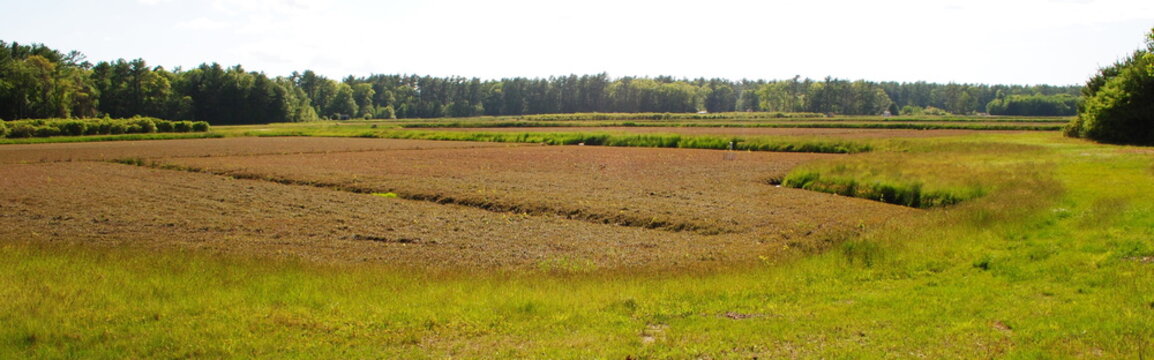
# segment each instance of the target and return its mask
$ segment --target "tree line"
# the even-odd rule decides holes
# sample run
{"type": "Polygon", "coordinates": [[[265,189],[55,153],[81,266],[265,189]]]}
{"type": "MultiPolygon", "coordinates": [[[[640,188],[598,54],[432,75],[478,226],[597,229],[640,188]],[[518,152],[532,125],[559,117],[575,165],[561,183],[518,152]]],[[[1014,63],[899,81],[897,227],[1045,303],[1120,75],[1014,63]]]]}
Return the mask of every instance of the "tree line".
{"type": "Polygon", "coordinates": [[[546,78],[515,77],[488,81],[477,78],[404,75],[374,75],[333,80],[307,70],[280,77],[270,77],[261,72],[247,71],[239,65],[225,68],[215,63],[184,70],[149,66],[143,59],[107,61],[91,64],[80,52],[63,53],[40,44],[24,45],[0,41],[0,119],[145,116],[177,120],[198,120],[218,124],[297,122],[324,119],[370,118],[375,119],[492,116],[590,112],[639,112],[670,113],[754,111],[799,112],[857,115],[950,113],[954,114],[1073,115],[1081,86],[951,84],[854,81],[833,78],[776,80],[680,79],[664,76],[610,78],[607,74],[558,76],[546,78]]]}

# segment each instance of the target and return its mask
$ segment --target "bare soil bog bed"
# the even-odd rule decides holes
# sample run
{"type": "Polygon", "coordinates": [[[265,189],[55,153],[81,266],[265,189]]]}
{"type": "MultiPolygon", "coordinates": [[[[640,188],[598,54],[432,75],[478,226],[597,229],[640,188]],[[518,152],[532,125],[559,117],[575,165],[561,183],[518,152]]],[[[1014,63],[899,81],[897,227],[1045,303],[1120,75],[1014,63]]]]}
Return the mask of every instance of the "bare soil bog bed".
{"type": "Polygon", "coordinates": [[[876,223],[913,210],[869,201],[773,186],[770,180],[779,178],[799,163],[840,155],[720,151],[684,149],[622,148],[583,146],[531,146],[512,148],[434,149],[419,151],[379,151],[335,154],[317,154],[169,159],[167,163],[209,173],[331,187],[363,192],[396,193],[402,197],[468,205],[492,210],[536,214],[554,214],[587,221],[711,234],[724,233],[746,233],[771,239],[797,232],[805,234],[863,223],[876,223]]]}
{"type": "Polygon", "coordinates": [[[346,152],[380,150],[412,150],[442,148],[501,147],[514,146],[518,144],[505,144],[472,142],[389,139],[300,137],[246,137],[238,138],[161,140],[34,144],[0,145],[0,164],[9,164],[66,161],[85,161],[92,160],[103,161],[127,158],[199,157],[268,154],[292,154],[346,152]]]}
{"type": "Polygon", "coordinates": [[[0,146],[0,224],[0,241],[56,242],[153,248],[191,248],[217,252],[291,257],[323,262],[370,262],[409,267],[440,268],[520,268],[533,267],[660,268],[741,264],[800,248],[821,248],[863,225],[875,224],[911,215],[918,210],[769,185],[799,163],[842,155],[738,152],[680,149],[620,148],[582,146],[510,146],[506,144],[339,138],[242,138],[133,142],[0,146]],[[107,163],[97,159],[143,158],[186,171],[107,163]],[[400,198],[371,195],[393,192],[400,198]]]}
{"type": "Polygon", "coordinates": [[[467,207],[373,196],[304,186],[293,186],[253,180],[237,180],[219,176],[95,162],[4,165],[6,183],[0,190],[0,241],[83,243],[96,246],[129,246],[160,249],[187,248],[224,253],[291,257],[323,262],[372,262],[408,267],[439,268],[514,268],[580,265],[600,268],[667,267],[749,261],[780,251],[781,244],[759,243],[740,236],[706,236],[582,222],[554,216],[522,216],[467,207]]]}

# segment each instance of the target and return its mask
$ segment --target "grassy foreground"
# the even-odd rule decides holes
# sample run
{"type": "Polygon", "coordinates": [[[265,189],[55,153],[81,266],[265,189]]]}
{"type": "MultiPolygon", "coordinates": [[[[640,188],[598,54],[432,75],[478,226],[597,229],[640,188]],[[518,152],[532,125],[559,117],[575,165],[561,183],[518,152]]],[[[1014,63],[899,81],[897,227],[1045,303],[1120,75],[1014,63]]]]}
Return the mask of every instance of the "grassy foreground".
{"type": "Polygon", "coordinates": [[[361,266],[325,266],[280,260],[224,258],[195,253],[156,253],[130,249],[99,249],[26,243],[21,239],[0,239],[0,343],[0,358],[283,357],[386,358],[748,358],[755,357],[860,358],[1082,358],[1146,358],[1154,355],[1154,221],[1154,154],[1148,149],[1093,145],[1047,133],[915,141],[905,154],[870,153],[867,162],[846,158],[839,176],[877,177],[912,164],[950,170],[948,175],[919,175],[929,188],[951,178],[978,178],[986,196],[872,229],[824,254],[799,254],[787,259],[770,259],[756,268],[708,272],[696,270],[679,273],[550,271],[532,273],[451,274],[361,266]]]}

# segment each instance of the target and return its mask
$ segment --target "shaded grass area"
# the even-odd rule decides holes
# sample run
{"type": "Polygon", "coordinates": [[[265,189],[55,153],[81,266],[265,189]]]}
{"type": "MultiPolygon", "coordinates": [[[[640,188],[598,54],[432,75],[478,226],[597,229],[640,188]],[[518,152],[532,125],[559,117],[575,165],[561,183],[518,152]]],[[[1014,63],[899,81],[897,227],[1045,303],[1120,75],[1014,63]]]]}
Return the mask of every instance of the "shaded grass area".
{"type": "Polygon", "coordinates": [[[954,163],[959,159],[983,160],[974,166],[949,168],[955,178],[1002,175],[983,180],[988,192],[985,197],[873,229],[820,255],[799,255],[741,271],[648,273],[571,271],[580,264],[527,273],[465,274],[406,271],[370,266],[324,266],[276,260],[223,258],[196,253],[155,253],[132,250],[101,251],[30,243],[8,238],[0,246],[0,347],[1,358],[268,357],[344,357],[442,358],[446,357],[633,358],[876,358],[909,357],[948,358],[1149,358],[1154,343],[1154,228],[1154,187],[1151,154],[1120,147],[1093,145],[1052,135],[945,143],[935,140],[900,156],[871,158],[879,169],[912,164],[954,163]]]}

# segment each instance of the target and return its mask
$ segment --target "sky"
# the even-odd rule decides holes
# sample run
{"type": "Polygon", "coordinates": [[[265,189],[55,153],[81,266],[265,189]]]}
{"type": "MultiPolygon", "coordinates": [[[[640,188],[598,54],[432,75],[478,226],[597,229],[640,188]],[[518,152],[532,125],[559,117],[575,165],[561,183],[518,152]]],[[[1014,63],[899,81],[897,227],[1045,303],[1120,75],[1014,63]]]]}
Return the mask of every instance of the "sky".
{"type": "Polygon", "coordinates": [[[142,58],[151,66],[192,68],[203,63],[240,64],[246,69],[280,77],[308,69],[331,78],[391,74],[476,77],[488,79],[606,73],[611,77],[668,75],[678,78],[774,79],[831,77],[853,80],[956,83],[1076,85],[1144,45],[1144,37],[1154,26],[1154,0],[846,0],[776,1],[716,0],[702,1],[656,0],[382,0],[0,0],[0,41],[42,44],[63,51],[79,50],[92,62],[142,58]]]}

